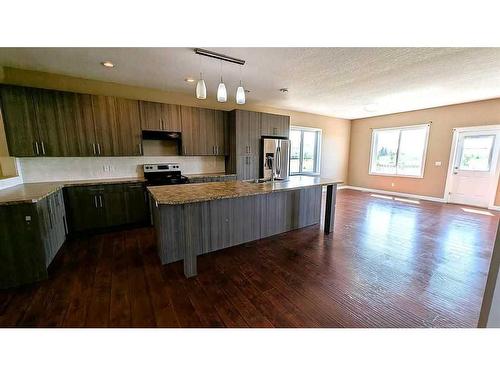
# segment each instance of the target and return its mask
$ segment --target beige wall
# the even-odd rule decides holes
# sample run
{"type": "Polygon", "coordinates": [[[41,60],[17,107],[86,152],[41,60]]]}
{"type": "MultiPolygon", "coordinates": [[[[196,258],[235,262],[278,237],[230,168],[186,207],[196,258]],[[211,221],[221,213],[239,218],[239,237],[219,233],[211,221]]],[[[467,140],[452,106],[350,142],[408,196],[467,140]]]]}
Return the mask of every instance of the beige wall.
{"type": "MultiPolygon", "coordinates": [[[[63,90],[94,94],[117,96],[135,99],[139,99],[170,103],[229,110],[236,108],[236,104],[230,103],[219,103],[212,98],[203,101],[197,100],[194,96],[194,85],[192,95],[168,92],[145,88],[78,78],[54,74],[3,67],[3,78],[0,74],[0,81],[6,83],[53,89],[63,90]]],[[[347,167],[349,152],[349,141],[351,121],[301,112],[289,111],[258,105],[253,105],[250,99],[247,104],[239,108],[250,110],[289,115],[291,119],[291,125],[297,125],[321,128],[323,132],[321,170],[322,176],[336,178],[345,181],[347,177],[347,167]]],[[[3,126],[0,124],[0,133],[3,133],[3,126]]]]}
{"type": "MultiPolygon", "coordinates": [[[[456,127],[463,127],[500,124],[500,99],[489,100],[401,113],[356,120],[352,120],[348,177],[348,184],[353,186],[401,192],[442,198],[444,193],[452,140],[452,129],[456,127]],[[373,176],[368,174],[371,140],[371,129],[388,127],[409,125],[426,123],[432,121],[430,129],[428,149],[423,179],[400,177],[373,176]],[[442,166],[435,166],[436,161],[442,161],[442,166]],[[390,184],[394,183],[394,187],[390,184]]],[[[500,199],[500,194],[497,193],[497,205],[500,199]]]]}

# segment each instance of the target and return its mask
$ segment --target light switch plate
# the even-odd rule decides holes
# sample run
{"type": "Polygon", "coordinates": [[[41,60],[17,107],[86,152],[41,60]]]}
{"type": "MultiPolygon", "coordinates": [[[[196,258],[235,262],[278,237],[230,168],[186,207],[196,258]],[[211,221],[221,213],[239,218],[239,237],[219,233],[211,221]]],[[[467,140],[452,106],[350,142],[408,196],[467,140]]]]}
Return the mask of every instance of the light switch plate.
{"type": "Polygon", "coordinates": [[[442,164],[442,162],[440,161],[436,161],[435,164],[435,166],[441,166],[442,164]]]}

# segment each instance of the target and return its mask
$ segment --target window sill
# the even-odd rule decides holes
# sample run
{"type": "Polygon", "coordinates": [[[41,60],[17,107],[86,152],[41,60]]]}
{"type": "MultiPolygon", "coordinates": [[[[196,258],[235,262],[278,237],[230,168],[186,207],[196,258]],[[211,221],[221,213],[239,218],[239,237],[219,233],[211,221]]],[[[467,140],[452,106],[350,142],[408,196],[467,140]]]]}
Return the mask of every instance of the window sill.
{"type": "Polygon", "coordinates": [[[395,177],[410,178],[419,179],[423,179],[424,177],[423,175],[417,176],[407,175],[393,174],[389,174],[379,173],[369,172],[369,175],[387,177],[395,177]]]}

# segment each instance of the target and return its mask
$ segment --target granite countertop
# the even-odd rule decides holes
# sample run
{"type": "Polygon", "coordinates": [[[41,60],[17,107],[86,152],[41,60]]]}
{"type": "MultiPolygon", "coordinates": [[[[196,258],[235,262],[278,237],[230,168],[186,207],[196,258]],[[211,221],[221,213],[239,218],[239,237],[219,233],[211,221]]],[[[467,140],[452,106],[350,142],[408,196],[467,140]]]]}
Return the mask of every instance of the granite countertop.
{"type": "Polygon", "coordinates": [[[173,205],[208,201],[220,199],[234,198],[248,196],[271,193],[280,191],[295,190],[308,187],[329,185],[342,183],[342,181],[317,177],[299,176],[295,176],[286,181],[277,182],[256,183],[241,181],[213,182],[209,184],[204,183],[179,185],[148,187],[149,192],[158,204],[162,204],[173,205]]]}
{"type": "Polygon", "coordinates": [[[65,181],[44,182],[38,183],[27,183],[0,190],[0,205],[7,205],[25,203],[35,203],[65,187],[71,186],[97,185],[123,183],[144,182],[144,178],[114,178],[112,179],[75,180],[65,181]]]}

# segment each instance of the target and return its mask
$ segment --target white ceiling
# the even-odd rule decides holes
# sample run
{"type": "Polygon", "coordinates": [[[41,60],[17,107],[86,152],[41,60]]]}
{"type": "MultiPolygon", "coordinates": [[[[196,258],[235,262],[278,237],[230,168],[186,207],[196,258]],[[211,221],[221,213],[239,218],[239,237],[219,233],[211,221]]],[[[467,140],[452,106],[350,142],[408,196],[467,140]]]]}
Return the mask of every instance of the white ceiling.
{"type": "MultiPolygon", "coordinates": [[[[214,48],[204,47],[215,51],[246,60],[242,73],[245,88],[252,91],[246,96],[249,103],[351,119],[492,98],[500,97],[500,48],[214,48]],[[290,90],[287,94],[280,93],[279,89],[285,87],[290,90]],[[366,105],[375,106],[377,110],[367,111],[366,105]]],[[[195,85],[186,83],[183,78],[199,76],[200,59],[191,48],[0,48],[0,65],[57,73],[99,80],[115,82],[177,92],[194,93],[195,85]],[[107,69],[99,64],[105,60],[112,60],[116,65],[115,69],[107,69]]],[[[209,95],[214,97],[219,79],[220,63],[216,60],[204,57],[201,61],[209,95]]],[[[229,94],[229,100],[234,100],[235,91],[240,77],[240,69],[238,65],[223,63],[223,75],[229,94]]]]}

